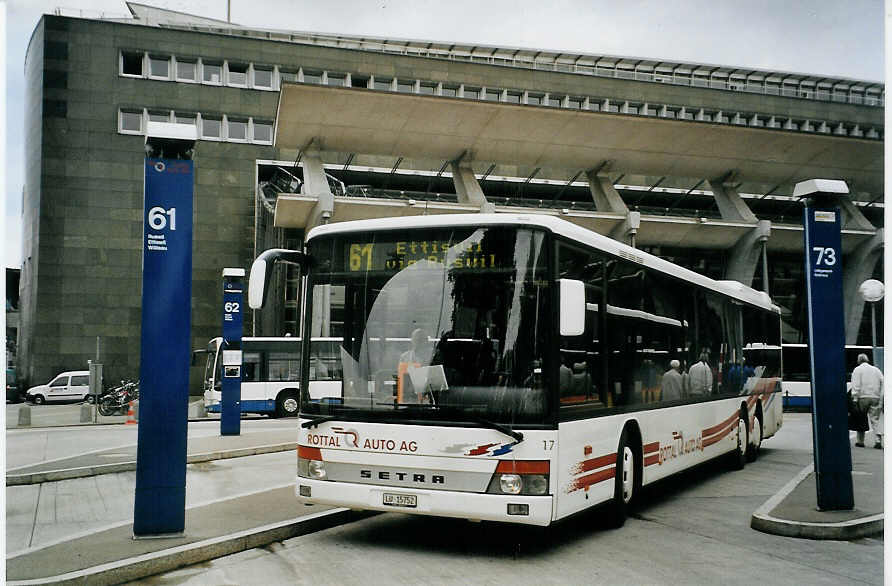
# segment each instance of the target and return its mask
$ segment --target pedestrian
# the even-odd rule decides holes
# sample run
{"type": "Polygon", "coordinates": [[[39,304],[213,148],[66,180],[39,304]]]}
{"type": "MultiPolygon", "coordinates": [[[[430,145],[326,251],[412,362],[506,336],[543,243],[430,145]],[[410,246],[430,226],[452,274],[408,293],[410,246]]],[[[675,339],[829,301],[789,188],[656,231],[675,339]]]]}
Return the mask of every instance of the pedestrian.
{"type": "Polygon", "coordinates": [[[699,356],[699,361],[690,367],[689,372],[689,382],[691,395],[706,395],[711,394],[712,390],[713,378],[712,371],[707,362],[708,356],[704,350],[699,356]]]}
{"type": "Polygon", "coordinates": [[[674,359],[670,361],[670,368],[663,374],[661,385],[661,399],[664,401],[669,401],[681,399],[684,394],[684,381],[681,372],[681,364],[679,360],[674,359]]]}
{"type": "MultiPolygon", "coordinates": [[[[882,449],[883,419],[883,375],[879,369],[870,364],[866,354],[858,354],[858,366],[853,370],[851,380],[851,389],[853,400],[857,402],[860,411],[867,413],[869,424],[875,436],[874,448],[882,449]]],[[[857,440],[855,446],[864,447],[865,431],[857,431],[857,440]]]]}

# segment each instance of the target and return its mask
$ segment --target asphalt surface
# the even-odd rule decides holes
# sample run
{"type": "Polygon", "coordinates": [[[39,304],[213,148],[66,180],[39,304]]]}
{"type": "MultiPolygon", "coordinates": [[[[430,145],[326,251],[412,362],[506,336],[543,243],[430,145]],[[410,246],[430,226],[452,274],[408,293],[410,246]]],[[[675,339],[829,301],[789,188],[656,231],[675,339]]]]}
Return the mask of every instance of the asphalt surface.
{"type": "MultiPolygon", "coordinates": [[[[293,481],[272,488],[218,499],[186,508],[186,534],[172,538],[133,540],[131,522],[122,522],[76,534],[7,555],[7,579],[9,584],[82,583],[121,583],[353,521],[364,516],[346,510],[304,506],[295,498],[293,481]]],[[[856,506],[852,511],[817,511],[813,472],[806,466],[780,491],[754,512],[752,526],[761,531],[811,539],[851,539],[883,531],[883,450],[853,448],[853,484],[856,506]]],[[[135,446],[121,446],[114,448],[47,460],[7,471],[7,481],[44,483],[40,487],[60,484],[52,477],[69,478],[120,471],[108,466],[126,466],[134,463],[135,446]]],[[[288,428],[271,431],[256,431],[238,436],[207,435],[188,439],[188,457],[208,461],[293,449],[297,431],[288,428]]],[[[736,483],[738,490],[747,490],[746,483],[736,483]]]]}

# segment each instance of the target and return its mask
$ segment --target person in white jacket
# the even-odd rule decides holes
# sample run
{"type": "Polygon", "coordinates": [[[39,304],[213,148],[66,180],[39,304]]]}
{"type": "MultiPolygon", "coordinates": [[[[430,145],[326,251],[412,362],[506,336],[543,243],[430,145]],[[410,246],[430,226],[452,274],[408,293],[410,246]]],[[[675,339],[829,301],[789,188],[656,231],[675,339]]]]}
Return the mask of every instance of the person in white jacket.
{"type": "MultiPolygon", "coordinates": [[[[851,391],[853,400],[856,401],[860,410],[867,413],[869,424],[875,435],[875,448],[882,449],[883,420],[883,376],[880,370],[869,363],[867,356],[863,353],[858,355],[858,366],[853,370],[851,391]]],[[[864,438],[865,432],[859,430],[855,446],[864,447],[864,438]]]]}

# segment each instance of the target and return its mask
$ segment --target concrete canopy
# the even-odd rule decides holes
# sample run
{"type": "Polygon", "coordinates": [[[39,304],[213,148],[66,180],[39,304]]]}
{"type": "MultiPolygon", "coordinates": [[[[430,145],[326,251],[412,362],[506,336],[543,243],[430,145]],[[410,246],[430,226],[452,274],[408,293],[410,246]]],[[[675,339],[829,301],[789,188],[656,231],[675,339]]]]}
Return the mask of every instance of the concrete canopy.
{"type": "Polygon", "coordinates": [[[656,175],[716,178],[734,169],[741,180],[771,183],[792,183],[817,177],[857,182],[858,188],[878,193],[883,192],[883,141],[722,124],[685,121],[658,118],[430,96],[290,83],[282,85],[278,108],[275,143],[278,148],[302,149],[313,142],[317,148],[331,151],[354,152],[398,157],[407,155],[451,161],[465,153],[475,161],[573,169],[590,169],[605,160],[612,160],[611,171],[656,175]]]}

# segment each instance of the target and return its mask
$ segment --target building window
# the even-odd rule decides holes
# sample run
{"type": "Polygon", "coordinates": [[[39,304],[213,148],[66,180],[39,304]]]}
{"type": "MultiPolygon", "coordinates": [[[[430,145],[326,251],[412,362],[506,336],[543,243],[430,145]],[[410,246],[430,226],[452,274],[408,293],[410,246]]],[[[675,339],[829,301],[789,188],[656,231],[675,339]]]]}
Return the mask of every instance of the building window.
{"type": "Polygon", "coordinates": [[[176,65],[176,77],[178,81],[188,81],[190,82],[197,81],[197,61],[183,61],[177,60],[176,65]]]}
{"type": "Polygon", "coordinates": [[[392,79],[388,78],[380,78],[376,76],[374,79],[374,84],[373,89],[377,90],[386,91],[390,91],[392,88],[392,79]]]}
{"type": "Polygon", "coordinates": [[[533,105],[541,105],[545,95],[539,94],[528,94],[527,99],[527,103],[533,105]]]}
{"type": "Polygon", "coordinates": [[[201,134],[203,138],[212,138],[217,139],[221,138],[222,120],[218,118],[212,118],[202,117],[201,128],[201,134]]]}
{"type": "Polygon", "coordinates": [[[265,68],[258,68],[254,67],[254,87],[265,88],[272,88],[273,82],[273,70],[265,68]]]}
{"type": "Polygon", "coordinates": [[[242,141],[247,140],[247,132],[248,124],[247,120],[227,119],[227,138],[231,140],[242,141]]]}
{"type": "Polygon", "coordinates": [[[222,83],[222,65],[218,63],[214,63],[202,62],[202,78],[203,82],[218,85],[222,83]]]}
{"type": "Polygon", "coordinates": [[[499,101],[503,90],[497,89],[486,89],[484,99],[490,101],[499,101]]]}
{"type": "Polygon", "coordinates": [[[119,118],[119,131],[126,133],[142,133],[142,123],[143,115],[142,111],[134,110],[121,110],[119,118]]]}
{"type": "Polygon", "coordinates": [[[327,73],[327,85],[331,86],[340,87],[346,87],[346,75],[341,73],[327,73]]]}
{"type": "Polygon", "coordinates": [[[547,105],[553,107],[560,107],[561,105],[562,98],[559,96],[549,96],[547,100],[547,105]]]}
{"type": "Polygon", "coordinates": [[[273,127],[272,123],[269,122],[253,121],[253,138],[255,142],[268,143],[266,144],[272,143],[272,133],[273,127]]]}
{"type": "Polygon", "coordinates": [[[298,82],[298,72],[294,71],[286,70],[281,70],[280,68],[279,74],[281,82],[298,82]]]}
{"type": "Polygon", "coordinates": [[[142,77],[144,73],[143,68],[144,57],[143,53],[127,52],[121,52],[121,74],[127,76],[142,77]]]}
{"type": "Polygon", "coordinates": [[[156,122],[169,123],[171,118],[169,111],[149,111],[148,116],[148,120],[152,122],[156,122]]]}
{"type": "Polygon", "coordinates": [[[444,85],[442,88],[442,96],[456,97],[458,94],[458,86],[450,86],[444,85]]]}
{"type": "Polygon", "coordinates": [[[397,85],[397,91],[407,93],[414,93],[415,89],[415,82],[410,80],[398,80],[397,85]]]}
{"type": "Polygon", "coordinates": [[[303,70],[303,82],[311,84],[322,84],[322,71],[310,70],[303,70]]]}
{"type": "Polygon", "coordinates": [[[474,99],[480,99],[480,88],[469,87],[465,87],[463,93],[463,98],[474,99]]]}
{"type": "Polygon", "coordinates": [[[582,109],[583,104],[585,99],[581,98],[570,98],[568,101],[568,107],[572,109],[582,109]]]}
{"type": "Polygon", "coordinates": [[[170,79],[170,57],[165,57],[149,56],[149,75],[151,78],[166,79],[170,79]]]}
{"type": "Polygon", "coordinates": [[[196,115],[194,114],[175,113],[175,117],[174,119],[176,124],[195,126],[197,119],[196,115]]]}
{"type": "Polygon", "coordinates": [[[247,85],[248,69],[248,64],[231,63],[227,63],[228,75],[227,79],[228,85],[243,87],[247,85]]]}
{"type": "Polygon", "coordinates": [[[521,103],[522,93],[513,91],[508,91],[506,95],[506,102],[511,103],[517,104],[521,103]]]}
{"type": "Polygon", "coordinates": [[[422,82],[420,84],[419,91],[421,94],[432,95],[436,94],[437,84],[433,82],[422,82]]]}

